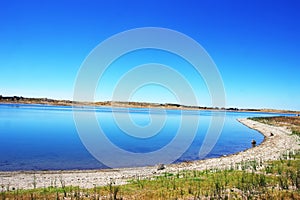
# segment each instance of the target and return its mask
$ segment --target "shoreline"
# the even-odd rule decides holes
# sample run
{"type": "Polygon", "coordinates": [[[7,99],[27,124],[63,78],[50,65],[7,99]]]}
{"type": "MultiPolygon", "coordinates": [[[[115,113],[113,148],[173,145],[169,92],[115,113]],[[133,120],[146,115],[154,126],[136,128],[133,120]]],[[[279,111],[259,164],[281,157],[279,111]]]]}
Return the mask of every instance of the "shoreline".
{"type": "Polygon", "coordinates": [[[262,143],[255,147],[227,156],[216,158],[165,165],[166,168],[162,170],[158,170],[156,166],[128,168],[92,170],[50,171],[0,171],[0,190],[12,190],[13,188],[24,189],[28,189],[50,187],[62,187],[62,183],[66,186],[78,186],[82,188],[92,188],[96,186],[105,186],[114,181],[115,185],[126,184],[128,180],[138,178],[149,178],[155,176],[164,174],[165,172],[170,173],[176,173],[182,170],[196,170],[229,169],[233,167],[238,167],[239,163],[251,161],[258,161],[262,163],[271,160],[278,160],[282,155],[288,151],[292,152],[300,149],[299,142],[297,136],[291,135],[291,131],[284,127],[277,127],[246,119],[238,119],[239,122],[250,128],[258,131],[265,136],[262,143]],[[272,132],[273,136],[270,136],[272,132]]]}
{"type": "Polygon", "coordinates": [[[15,105],[13,104],[20,105],[24,105],[57,106],[63,106],[80,107],[92,107],[99,108],[103,107],[118,108],[152,109],[171,110],[183,110],[200,111],[213,111],[236,112],[257,112],[285,114],[291,114],[300,115],[300,111],[292,110],[283,110],[263,108],[256,109],[250,108],[221,108],[217,107],[195,106],[183,105],[179,104],[169,103],[160,103],[138,102],[116,102],[112,101],[98,102],[79,102],[67,100],[58,100],[43,98],[34,98],[12,97],[3,97],[2,98],[0,94],[0,104],[15,105]]]}

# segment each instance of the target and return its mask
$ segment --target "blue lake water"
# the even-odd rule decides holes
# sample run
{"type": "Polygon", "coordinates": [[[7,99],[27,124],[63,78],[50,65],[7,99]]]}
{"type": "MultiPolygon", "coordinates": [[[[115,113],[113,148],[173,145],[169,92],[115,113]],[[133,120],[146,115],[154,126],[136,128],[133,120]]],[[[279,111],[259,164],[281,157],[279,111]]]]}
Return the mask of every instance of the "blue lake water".
{"type": "MultiPolygon", "coordinates": [[[[8,171],[15,170],[54,170],[91,169],[108,168],[90,154],[77,131],[73,116],[73,112],[90,113],[94,113],[99,125],[113,145],[130,152],[137,153],[146,153],[155,151],[162,148],[172,141],[176,134],[177,129],[181,126],[192,127],[193,120],[196,116],[199,120],[198,121],[196,133],[192,142],[187,150],[179,158],[174,159],[177,162],[199,159],[199,150],[202,144],[211,121],[212,117],[221,113],[217,111],[190,111],[168,110],[164,114],[160,110],[152,109],[113,109],[105,107],[94,109],[90,108],[80,109],[74,111],[72,107],[62,106],[27,105],[15,104],[0,104],[0,170],[8,171]],[[141,137],[135,137],[125,132],[130,132],[132,124],[138,127],[144,128],[141,137]],[[164,121],[163,126],[155,130],[157,134],[149,136],[150,132],[157,127],[147,128],[147,125],[155,120],[158,122],[164,121]],[[119,127],[114,118],[116,114],[124,127],[125,124],[125,129],[119,127]],[[128,114],[132,123],[126,131],[126,121],[128,114]],[[181,122],[182,116],[188,116],[187,121],[181,122]]],[[[238,122],[236,118],[245,118],[255,116],[272,116],[280,114],[260,113],[238,112],[226,112],[224,126],[216,144],[213,148],[204,158],[217,157],[232,154],[247,149],[251,147],[251,140],[255,139],[259,145],[263,140],[263,136],[258,132],[248,128],[238,122]]],[[[118,167],[138,166],[142,166],[142,164],[133,163],[128,159],[126,164],[118,167]]],[[[117,154],[110,159],[118,159],[117,154]]],[[[186,134],[189,134],[188,128],[185,128],[186,134]]],[[[96,145],[102,146],[101,142],[96,145]]],[[[79,134],[90,134],[84,132],[79,134]]]]}

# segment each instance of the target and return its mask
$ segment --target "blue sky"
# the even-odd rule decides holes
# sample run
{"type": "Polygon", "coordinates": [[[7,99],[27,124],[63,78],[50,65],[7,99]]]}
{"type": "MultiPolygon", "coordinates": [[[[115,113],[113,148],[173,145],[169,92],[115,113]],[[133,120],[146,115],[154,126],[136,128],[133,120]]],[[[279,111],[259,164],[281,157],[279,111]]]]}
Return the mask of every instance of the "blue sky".
{"type": "MultiPolygon", "coordinates": [[[[0,94],[33,97],[46,97],[58,99],[72,99],[75,79],[82,63],[92,49],[102,41],[117,33],[130,29],[142,27],[162,27],[172,29],[183,33],[194,39],[204,47],[216,64],[220,72],[225,86],[227,107],[254,108],[271,108],[300,110],[300,90],[299,86],[300,64],[300,2],[296,0],[279,1],[273,0],[257,1],[259,0],[199,1],[163,1],[119,1],[115,0],[107,1],[61,0],[27,1],[5,0],[0,2],[0,94]]],[[[174,94],[158,85],[149,85],[142,88],[135,93],[131,100],[158,102],[177,102],[174,94]]],[[[193,70],[185,72],[199,100],[201,106],[210,106],[209,94],[201,78],[197,82],[193,76],[193,70]]],[[[111,100],[111,85],[107,84],[102,90],[97,91],[96,100],[111,100]]],[[[116,74],[121,72],[116,68],[106,79],[112,81],[116,74]]],[[[149,61],[144,51],[145,61],[149,61]]]]}

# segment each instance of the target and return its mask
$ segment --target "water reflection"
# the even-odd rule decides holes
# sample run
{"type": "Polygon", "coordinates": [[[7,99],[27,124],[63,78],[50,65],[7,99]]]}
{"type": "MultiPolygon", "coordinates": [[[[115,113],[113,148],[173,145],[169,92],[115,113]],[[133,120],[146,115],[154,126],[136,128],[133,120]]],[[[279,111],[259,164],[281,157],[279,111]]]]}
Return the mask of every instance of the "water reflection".
{"type": "MultiPolygon", "coordinates": [[[[10,105],[0,104],[0,170],[30,170],[91,169],[104,168],[107,167],[97,161],[86,149],[77,133],[73,118],[73,111],[71,107],[61,106],[21,105],[10,105]]],[[[78,107],[75,112],[91,112],[96,111],[96,116],[99,124],[110,141],[115,145],[127,151],[138,153],[149,152],[155,151],[170,143],[176,134],[182,119],[183,114],[186,118],[184,126],[188,127],[194,125],[194,117],[199,117],[198,128],[194,140],[187,150],[176,162],[199,159],[198,154],[213,115],[218,115],[218,112],[208,111],[190,111],[166,110],[166,116],[163,115],[161,110],[155,109],[130,109],[130,119],[137,125],[143,128],[143,132],[135,132],[134,127],[126,126],[126,122],[121,129],[113,118],[114,113],[120,116],[128,115],[127,109],[112,109],[107,107],[99,108],[84,108],[78,107]],[[152,126],[147,126],[154,120],[159,123],[152,126]],[[157,127],[163,120],[164,126],[158,130],[157,127]],[[155,132],[155,135],[149,135],[150,132],[155,132]]],[[[222,133],[214,148],[206,157],[216,157],[224,155],[228,155],[251,147],[251,141],[253,138],[258,146],[262,141],[264,137],[256,131],[250,129],[237,122],[236,118],[244,118],[252,116],[266,116],[275,114],[259,113],[227,112],[226,119],[222,133]]],[[[191,134],[186,128],[185,135],[191,134]]],[[[128,161],[130,166],[137,165],[128,161]]]]}

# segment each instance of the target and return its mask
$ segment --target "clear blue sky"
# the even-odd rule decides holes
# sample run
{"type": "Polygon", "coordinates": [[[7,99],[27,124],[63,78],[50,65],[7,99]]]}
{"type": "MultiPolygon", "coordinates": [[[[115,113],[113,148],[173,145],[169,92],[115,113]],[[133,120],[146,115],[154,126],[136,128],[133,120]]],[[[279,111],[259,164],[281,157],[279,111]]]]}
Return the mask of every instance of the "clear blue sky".
{"type": "MultiPolygon", "coordinates": [[[[235,0],[222,1],[212,0],[178,1],[174,0],[130,1],[111,0],[107,1],[61,0],[47,0],[41,1],[25,0],[5,0],[0,2],[0,94],[33,97],[46,97],[60,99],[72,99],[74,82],[78,71],[82,62],[92,49],[102,41],[115,34],[129,29],[141,27],[163,27],[182,32],[199,42],[208,52],[216,64],[224,82],[226,93],[227,107],[254,108],[271,108],[300,110],[300,1],[284,0],[280,1],[272,0],[247,0],[243,1],[235,0]]],[[[142,101],[177,102],[169,91],[156,85],[150,85],[138,90],[132,100],[142,101]],[[161,95],[148,95],[157,93],[161,95]]],[[[202,106],[210,106],[209,95],[205,87],[199,86],[191,81],[202,106]]],[[[96,94],[98,100],[110,100],[110,90],[106,89],[96,94]]]]}

